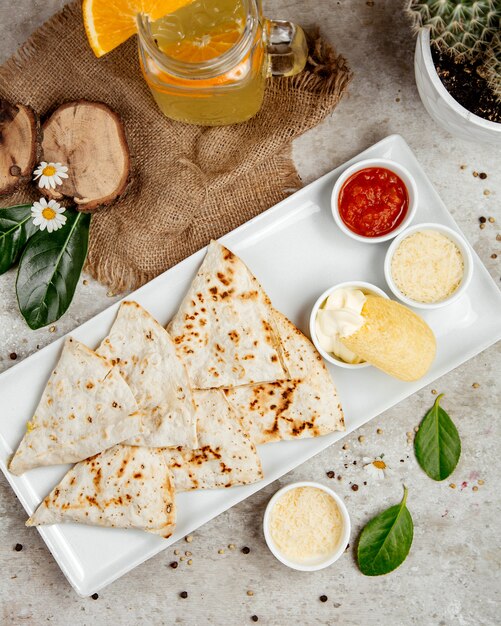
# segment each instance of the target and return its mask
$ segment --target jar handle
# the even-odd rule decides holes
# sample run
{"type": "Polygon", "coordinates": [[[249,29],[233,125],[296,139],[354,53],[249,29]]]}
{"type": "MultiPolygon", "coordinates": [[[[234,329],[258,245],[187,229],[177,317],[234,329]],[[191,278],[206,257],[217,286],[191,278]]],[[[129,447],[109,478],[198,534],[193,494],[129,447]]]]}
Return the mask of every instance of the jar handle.
{"type": "Polygon", "coordinates": [[[297,74],[304,69],[308,56],[308,48],[304,31],[301,27],[289,21],[264,19],[266,48],[268,59],[268,73],[272,75],[283,76],[292,76],[297,74]]]}

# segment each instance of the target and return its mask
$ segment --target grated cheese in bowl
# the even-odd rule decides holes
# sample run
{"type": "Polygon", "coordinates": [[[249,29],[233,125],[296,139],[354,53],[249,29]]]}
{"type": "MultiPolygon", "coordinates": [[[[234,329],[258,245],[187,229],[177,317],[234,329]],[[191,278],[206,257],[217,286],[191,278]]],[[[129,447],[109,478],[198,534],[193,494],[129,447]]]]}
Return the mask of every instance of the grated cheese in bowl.
{"type": "Polygon", "coordinates": [[[461,252],[456,244],[450,238],[435,230],[422,230],[409,235],[402,240],[393,254],[391,265],[391,272],[394,283],[404,296],[418,302],[425,303],[437,303],[449,298],[459,287],[464,275],[464,262],[461,252]]]}
{"type": "Polygon", "coordinates": [[[318,569],[332,563],[345,549],[349,534],[349,519],[344,505],[332,491],[314,483],[301,483],[297,486],[291,486],[277,493],[268,506],[265,522],[265,535],[270,549],[284,563],[298,569],[318,569]]]}

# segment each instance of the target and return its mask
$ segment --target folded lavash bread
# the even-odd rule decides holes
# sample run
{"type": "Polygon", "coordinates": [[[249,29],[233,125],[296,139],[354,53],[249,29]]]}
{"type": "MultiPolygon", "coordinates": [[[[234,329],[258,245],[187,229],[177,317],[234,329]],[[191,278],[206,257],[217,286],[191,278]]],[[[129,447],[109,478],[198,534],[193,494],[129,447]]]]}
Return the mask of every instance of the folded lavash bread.
{"type": "Polygon", "coordinates": [[[436,341],[433,332],[423,319],[408,308],[394,301],[374,295],[367,295],[361,313],[365,321],[361,328],[351,335],[339,338],[341,342],[352,352],[382,371],[403,381],[415,381],[425,375],[431,366],[436,352],[436,341]]]}
{"type": "Polygon", "coordinates": [[[175,345],[166,330],[143,308],[136,302],[126,301],[121,304],[115,321],[108,335],[97,349],[97,353],[109,359],[119,369],[120,373],[130,387],[139,407],[143,426],[142,433],[127,440],[128,444],[155,447],[181,446],[193,449],[197,447],[196,423],[196,410],[186,368],[176,353],[175,345]]]}
{"type": "Polygon", "coordinates": [[[285,439],[294,439],[321,436],[337,430],[345,430],[343,413],[334,384],[321,357],[311,342],[282,314],[275,310],[273,314],[275,325],[280,337],[282,358],[292,378],[266,383],[229,388],[224,391],[229,402],[242,417],[254,443],[262,444],[285,439]]]}
{"type": "Polygon", "coordinates": [[[69,337],[65,343],[58,363],[52,373],[33,416],[27,425],[27,431],[9,465],[10,472],[18,475],[30,469],[40,466],[77,462],[100,452],[139,433],[141,429],[141,421],[133,394],[117,369],[106,359],[98,355],[83,344],[69,337]]]}
{"type": "Polygon", "coordinates": [[[287,374],[279,355],[279,341],[272,319],[272,309],[269,299],[256,279],[242,261],[230,251],[216,241],[211,241],[206,256],[179,309],[167,328],[177,347],[179,355],[185,364],[193,387],[198,389],[227,387],[286,378],[287,374]]]}
{"type": "Polygon", "coordinates": [[[43,501],[26,523],[27,526],[72,522],[109,527],[140,529],[167,538],[173,533],[176,518],[175,495],[171,473],[161,450],[152,448],[129,446],[119,444],[102,453],[77,463],[43,501]]]}
{"type": "Polygon", "coordinates": [[[164,452],[169,466],[173,474],[176,491],[186,491],[196,489],[206,489],[225,488],[253,483],[263,478],[260,459],[240,416],[230,407],[221,390],[199,390],[194,392],[195,400],[198,407],[198,430],[199,450],[165,449],[164,452]]]}

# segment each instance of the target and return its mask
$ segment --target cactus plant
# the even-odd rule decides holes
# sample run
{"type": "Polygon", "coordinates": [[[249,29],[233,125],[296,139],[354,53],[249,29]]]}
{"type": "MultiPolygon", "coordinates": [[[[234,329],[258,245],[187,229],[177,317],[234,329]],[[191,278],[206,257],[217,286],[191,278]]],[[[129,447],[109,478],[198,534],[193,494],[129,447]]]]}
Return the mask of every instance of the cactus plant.
{"type": "Polygon", "coordinates": [[[426,28],[430,29],[430,39],[441,52],[449,52],[456,60],[467,61],[482,58],[483,62],[482,73],[496,97],[501,101],[501,0],[408,0],[406,9],[416,31],[426,28]]]}

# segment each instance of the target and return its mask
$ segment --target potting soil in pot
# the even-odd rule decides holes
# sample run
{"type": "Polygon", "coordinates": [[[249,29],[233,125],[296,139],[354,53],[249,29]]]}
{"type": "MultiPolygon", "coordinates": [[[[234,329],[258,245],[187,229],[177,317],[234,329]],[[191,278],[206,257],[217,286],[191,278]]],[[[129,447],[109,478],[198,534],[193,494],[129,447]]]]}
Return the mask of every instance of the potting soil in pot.
{"type": "Polygon", "coordinates": [[[449,54],[440,52],[432,45],[432,56],[439,78],[452,97],[460,104],[472,113],[485,119],[494,122],[501,123],[501,103],[496,97],[480,74],[482,64],[480,59],[472,62],[458,62],[449,54]]]}

